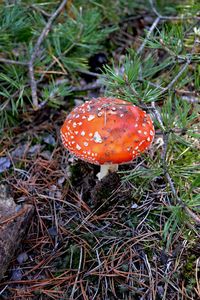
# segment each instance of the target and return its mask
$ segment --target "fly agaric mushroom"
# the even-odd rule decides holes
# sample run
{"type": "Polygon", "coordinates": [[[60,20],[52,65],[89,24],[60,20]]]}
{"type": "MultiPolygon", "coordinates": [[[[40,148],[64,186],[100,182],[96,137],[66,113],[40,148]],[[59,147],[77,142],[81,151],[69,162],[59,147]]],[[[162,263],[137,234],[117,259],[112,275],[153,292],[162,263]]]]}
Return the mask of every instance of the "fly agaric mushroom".
{"type": "Polygon", "coordinates": [[[61,129],[61,136],[64,146],[77,157],[83,160],[91,163],[100,165],[101,169],[98,175],[99,180],[103,178],[109,171],[116,171],[118,168],[118,164],[130,162],[143,152],[148,149],[152,142],[155,134],[153,123],[149,115],[138,107],[124,100],[112,98],[99,98],[88,101],[77,107],[75,107],[67,117],[61,129]]]}

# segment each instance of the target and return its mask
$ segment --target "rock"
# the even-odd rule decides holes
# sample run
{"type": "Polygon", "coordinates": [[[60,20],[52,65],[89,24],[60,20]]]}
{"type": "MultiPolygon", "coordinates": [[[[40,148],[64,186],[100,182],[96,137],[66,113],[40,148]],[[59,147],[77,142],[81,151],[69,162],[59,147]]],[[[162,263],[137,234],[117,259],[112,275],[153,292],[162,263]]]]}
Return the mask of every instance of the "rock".
{"type": "Polygon", "coordinates": [[[10,168],[11,164],[11,162],[9,158],[7,157],[0,157],[0,173],[1,173],[10,168]]]}
{"type": "Polygon", "coordinates": [[[26,252],[24,252],[20,253],[17,257],[17,260],[19,264],[22,264],[28,260],[28,256],[26,252]]]}
{"type": "Polygon", "coordinates": [[[43,139],[45,143],[50,145],[55,146],[56,142],[54,137],[50,134],[46,136],[43,138],[43,139]]]}

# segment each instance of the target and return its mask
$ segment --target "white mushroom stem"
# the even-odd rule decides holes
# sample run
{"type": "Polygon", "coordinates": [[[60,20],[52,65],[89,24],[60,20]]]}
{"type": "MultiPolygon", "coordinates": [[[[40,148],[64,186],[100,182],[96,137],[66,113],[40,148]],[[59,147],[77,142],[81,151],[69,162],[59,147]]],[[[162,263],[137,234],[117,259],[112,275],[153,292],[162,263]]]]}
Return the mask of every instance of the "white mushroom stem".
{"type": "Polygon", "coordinates": [[[116,172],[118,169],[118,164],[105,164],[100,166],[100,171],[97,175],[98,179],[101,180],[104,176],[108,175],[109,172],[116,172]]]}

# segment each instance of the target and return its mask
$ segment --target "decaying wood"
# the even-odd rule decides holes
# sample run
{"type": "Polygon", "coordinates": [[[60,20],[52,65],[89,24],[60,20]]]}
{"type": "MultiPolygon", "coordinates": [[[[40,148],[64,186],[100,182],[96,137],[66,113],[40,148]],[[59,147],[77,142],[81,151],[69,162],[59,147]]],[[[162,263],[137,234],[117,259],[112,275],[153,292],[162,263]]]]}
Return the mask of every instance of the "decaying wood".
{"type": "Polygon", "coordinates": [[[0,280],[1,280],[9,264],[25,233],[27,228],[30,223],[30,220],[33,215],[33,206],[26,204],[22,206],[17,205],[14,201],[12,197],[9,196],[8,190],[6,186],[0,183],[0,280]]]}

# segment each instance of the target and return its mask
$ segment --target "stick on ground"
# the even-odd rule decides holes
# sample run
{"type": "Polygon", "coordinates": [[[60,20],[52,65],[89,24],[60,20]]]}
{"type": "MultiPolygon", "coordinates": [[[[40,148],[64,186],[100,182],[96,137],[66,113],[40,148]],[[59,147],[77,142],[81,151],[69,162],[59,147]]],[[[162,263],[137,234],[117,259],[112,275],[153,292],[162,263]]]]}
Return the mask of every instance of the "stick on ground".
{"type": "Polygon", "coordinates": [[[12,258],[20,243],[26,231],[28,226],[33,215],[33,206],[26,204],[24,206],[18,207],[15,203],[13,198],[9,197],[7,189],[5,185],[1,184],[0,187],[0,280],[2,279],[12,258]]]}
{"type": "Polygon", "coordinates": [[[39,50],[42,43],[45,38],[48,34],[51,28],[51,26],[53,22],[60,13],[66,4],[67,2],[67,0],[63,0],[60,4],[56,11],[53,13],[46,24],[46,25],[40,35],[34,47],[30,60],[28,64],[29,68],[29,73],[31,89],[33,105],[35,109],[38,109],[39,107],[38,103],[37,88],[37,83],[35,79],[34,70],[34,64],[35,60],[38,55],[39,50]]]}

